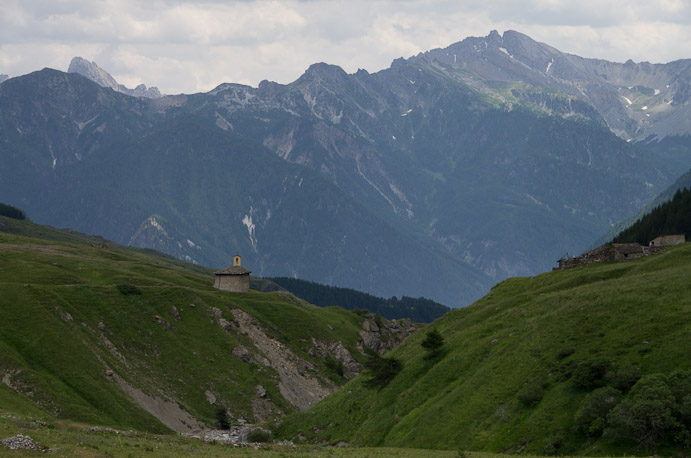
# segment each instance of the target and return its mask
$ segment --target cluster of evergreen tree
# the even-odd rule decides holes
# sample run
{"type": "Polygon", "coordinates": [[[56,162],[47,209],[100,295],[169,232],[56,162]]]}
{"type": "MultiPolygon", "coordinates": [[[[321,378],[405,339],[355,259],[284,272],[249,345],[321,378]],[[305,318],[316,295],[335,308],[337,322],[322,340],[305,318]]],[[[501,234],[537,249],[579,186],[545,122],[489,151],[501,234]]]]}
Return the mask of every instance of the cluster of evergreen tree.
{"type": "Polygon", "coordinates": [[[15,207],[1,203],[0,204],[0,216],[3,216],[19,220],[23,220],[26,219],[26,214],[21,210],[15,207]]]}
{"type": "Polygon", "coordinates": [[[448,312],[451,308],[424,297],[414,298],[404,296],[399,299],[395,296],[389,299],[378,297],[353,289],[329,286],[309,281],[284,277],[268,278],[298,297],[321,307],[334,306],[339,306],[348,310],[365,309],[373,313],[377,313],[388,319],[409,318],[416,322],[426,323],[431,322],[448,312]]]}
{"type": "Polygon", "coordinates": [[[618,234],[613,240],[614,243],[631,243],[636,242],[642,245],[647,245],[650,240],[662,235],[679,234],[684,233],[688,239],[691,234],[691,190],[685,188],[677,191],[671,200],[655,208],[649,213],[638,220],[628,228],[618,234]]]}

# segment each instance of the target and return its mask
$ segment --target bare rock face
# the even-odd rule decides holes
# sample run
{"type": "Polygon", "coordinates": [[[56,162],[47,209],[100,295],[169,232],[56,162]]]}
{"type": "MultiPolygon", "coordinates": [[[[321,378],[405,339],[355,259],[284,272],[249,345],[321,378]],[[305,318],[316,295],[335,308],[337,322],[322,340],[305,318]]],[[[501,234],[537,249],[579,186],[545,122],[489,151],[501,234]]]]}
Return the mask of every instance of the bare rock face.
{"type": "MultiPolygon", "coordinates": [[[[80,57],[74,57],[70,63],[67,73],[78,73],[93,81],[103,87],[113,89],[114,91],[137,97],[144,97],[154,99],[162,97],[160,91],[155,87],[148,88],[143,84],[138,85],[135,89],[130,89],[120,84],[107,72],[98,66],[95,62],[91,62],[80,57]]],[[[0,75],[0,82],[2,81],[0,75]]]]}
{"type": "Polygon", "coordinates": [[[301,358],[282,343],[267,335],[262,325],[249,314],[239,309],[233,309],[232,312],[241,332],[249,337],[254,345],[265,357],[265,364],[277,371],[280,378],[279,389],[282,396],[289,402],[301,410],[305,410],[319,401],[335,390],[334,386],[327,381],[322,381],[310,374],[317,368],[311,363],[301,358]]]}
{"type": "Polygon", "coordinates": [[[408,319],[403,319],[399,320],[395,319],[389,321],[385,319],[376,317],[374,314],[368,314],[362,325],[363,330],[359,333],[361,337],[363,345],[377,352],[382,353],[392,349],[403,341],[407,337],[419,329],[408,319]]]}
{"type": "Polygon", "coordinates": [[[346,379],[350,379],[359,374],[359,365],[345,346],[340,341],[336,341],[329,343],[318,341],[312,336],[312,342],[313,348],[307,353],[311,354],[315,353],[324,358],[330,355],[333,357],[343,365],[344,372],[344,376],[346,379]]]}
{"type": "Polygon", "coordinates": [[[73,57],[68,68],[68,73],[77,73],[82,75],[95,82],[101,86],[112,89],[119,92],[119,85],[115,79],[108,73],[102,69],[94,62],[90,62],[87,60],[80,57],[73,57]]]}

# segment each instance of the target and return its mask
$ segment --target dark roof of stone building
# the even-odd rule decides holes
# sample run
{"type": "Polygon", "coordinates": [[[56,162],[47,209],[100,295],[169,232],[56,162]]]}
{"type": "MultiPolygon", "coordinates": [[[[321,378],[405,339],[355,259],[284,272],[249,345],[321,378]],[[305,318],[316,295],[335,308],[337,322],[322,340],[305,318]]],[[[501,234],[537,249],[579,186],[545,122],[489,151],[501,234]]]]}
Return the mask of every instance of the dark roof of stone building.
{"type": "Polygon", "coordinates": [[[249,274],[252,272],[251,271],[243,267],[239,266],[231,266],[224,269],[215,272],[215,275],[242,275],[249,274]]]}

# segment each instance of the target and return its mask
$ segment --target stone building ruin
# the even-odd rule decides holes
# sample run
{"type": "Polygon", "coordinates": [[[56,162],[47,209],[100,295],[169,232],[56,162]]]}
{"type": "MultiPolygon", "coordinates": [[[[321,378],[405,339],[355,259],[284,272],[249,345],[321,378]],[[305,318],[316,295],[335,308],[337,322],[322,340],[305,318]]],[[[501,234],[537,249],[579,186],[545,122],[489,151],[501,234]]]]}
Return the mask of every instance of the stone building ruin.
{"type": "Polygon", "coordinates": [[[570,257],[567,255],[558,260],[559,267],[553,270],[558,270],[575,267],[583,265],[601,262],[635,260],[647,256],[663,252],[665,251],[656,246],[644,247],[637,243],[622,243],[601,246],[575,257],[570,257]]]}
{"type": "Polygon", "coordinates": [[[656,238],[649,242],[649,247],[657,247],[672,246],[681,244],[685,243],[685,234],[676,234],[672,235],[663,235],[656,238]]]}

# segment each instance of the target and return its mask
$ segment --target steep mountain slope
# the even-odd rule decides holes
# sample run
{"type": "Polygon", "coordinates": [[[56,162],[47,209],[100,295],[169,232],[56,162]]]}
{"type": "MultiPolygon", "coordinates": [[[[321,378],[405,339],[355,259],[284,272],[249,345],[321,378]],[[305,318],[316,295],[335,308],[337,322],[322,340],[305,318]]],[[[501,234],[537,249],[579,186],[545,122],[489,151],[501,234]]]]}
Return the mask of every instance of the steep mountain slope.
{"type": "Polygon", "coordinates": [[[34,405],[50,415],[97,424],[151,431],[190,431],[215,426],[218,410],[227,410],[232,422],[276,421],[286,413],[310,406],[358,372],[364,331],[369,346],[402,338],[405,333],[389,334],[386,324],[375,336],[362,330],[364,318],[339,308],[317,308],[286,293],[224,293],[212,288],[213,276],[208,270],[134,249],[94,246],[90,238],[35,225],[31,222],[0,216],[0,381],[0,399],[5,410],[13,406],[34,405]]]}
{"type": "MultiPolygon", "coordinates": [[[[611,225],[638,210],[676,178],[679,169],[691,167],[691,160],[682,149],[645,150],[614,135],[608,128],[632,122],[627,107],[610,116],[603,107],[626,103],[617,95],[623,84],[659,84],[643,67],[624,72],[624,67],[568,56],[514,32],[468,40],[408,59],[396,60],[390,68],[372,75],[363,70],[352,75],[327,64],[314,64],[296,81],[285,86],[265,81],[256,88],[226,83],[205,94],[168,96],[153,100],[129,97],[97,86],[76,75],[46,70],[4,82],[0,87],[0,192],[4,201],[25,208],[39,221],[100,234],[122,243],[155,248],[205,265],[224,266],[235,252],[241,251],[250,267],[259,275],[292,276],[381,295],[425,296],[454,307],[468,304],[495,282],[511,276],[532,274],[549,269],[564,252],[581,252],[611,225]],[[605,84],[603,74],[619,82],[605,84]]],[[[676,113],[684,109],[682,81],[686,72],[683,62],[654,70],[680,82],[669,85],[677,104],[667,105],[676,113]]]]}
{"type": "MultiPolygon", "coordinates": [[[[626,217],[611,226],[612,227],[591,246],[593,247],[599,246],[610,241],[616,236],[657,207],[671,200],[677,192],[686,188],[691,189],[691,169],[677,178],[669,187],[664,190],[639,210],[633,214],[626,217]]],[[[691,135],[668,137],[658,141],[648,141],[639,143],[640,147],[650,154],[669,164],[673,164],[678,160],[684,157],[691,157],[691,135]]],[[[678,169],[683,170],[686,168],[686,163],[683,159],[677,163],[678,169]]]]}
{"type": "Polygon", "coordinates": [[[260,145],[207,123],[200,117],[183,112],[166,116],[158,109],[170,99],[148,102],[104,90],[77,75],[46,70],[9,83],[8,92],[0,93],[0,104],[13,108],[2,114],[6,126],[0,132],[10,147],[4,152],[2,164],[2,193],[6,200],[31,209],[37,220],[107,236],[120,243],[159,249],[182,259],[214,266],[224,266],[233,252],[242,252],[248,265],[257,275],[288,274],[361,289],[384,295],[419,295],[421,283],[438,287],[437,298],[458,305],[460,298],[477,297],[489,284],[488,279],[439,249],[433,250],[386,223],[309,169],[281,160],[260,145]],[[36,90],[33,97],[26,86],[37,85],[36,78],[48,86],[57,84],[67,100],[55,100],[36,90]],[[42,107],[38,111],[30,108],[29,100],[42,107]],[[57,131],[45,133],[55,123],[57,131]],[[23,106],[17,100],[28,97],[23,106]]]}
{"type": "Polygon", "coordinates": [[[363,71],[348,76],[340,68],[317,63],[293,84],[285,86],[262,82],[258,89],[235,85],[223,85],[211,92],[214,103],[205,105],[198,112],[226,129],[251,133],[285,160],[313,168],[394,225],[444,249],[456,259],[468,262],[496,281],[514,275],[524,275],[548,269],[563,252],[584,247],[610,225],[645,204],[673,171],[661,170],[647,155],[621,140],[591,118],[550,116],[520,107],[497,106],[485,95],[439,71],[434,65],[413,59],[394,63],[393,67],[371,76],[363,71]]]}
{"type": "Polygon", "coordinates": [[[284,437],[295,438],[301,434],[309,440],[358,444],[532,453],[539,454],[613,454],[648,453],[656,448],[662,454],[688,453],[683,430],[691,428],[691,418],[683,413],[691,392],[691,323],[691,245],[687,244],[661,254],[630,262],[598,264],[543,274],[537,277],[510,279],[494,287],[488,296],[468,307],[450,312],[432,324],[446,340],[439,357],[429,359],[421,345],[426,333],[413,335],[389,355],[402,361],[403,369],[383,389],[364,388],[362,376],[309,410],[284,422],[281,430],[284,437]],[[659,414],[657,423],[651,427],[644,416],[659,414]],[[637,447],[654,437],[652,450],[637,447]],[[628,431],[628,419],[639,424],[628,431]]]}

